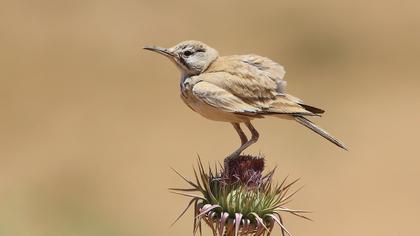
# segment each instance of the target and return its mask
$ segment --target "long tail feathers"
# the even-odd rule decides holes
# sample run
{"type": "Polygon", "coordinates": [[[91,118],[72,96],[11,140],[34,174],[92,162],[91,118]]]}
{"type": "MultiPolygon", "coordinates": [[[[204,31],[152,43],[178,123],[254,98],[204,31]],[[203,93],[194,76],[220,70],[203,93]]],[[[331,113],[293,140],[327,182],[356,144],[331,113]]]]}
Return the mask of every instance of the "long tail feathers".
{"type": "Polygon", "coordinates": [[[294,119],[299,123],[305,126],[323,137],[336,145],[341,148],[348,150],[346,146],[339,140],[329,134],[329,133],[317,126],[309,120],[302,116],[294,116],[294,119]]]}

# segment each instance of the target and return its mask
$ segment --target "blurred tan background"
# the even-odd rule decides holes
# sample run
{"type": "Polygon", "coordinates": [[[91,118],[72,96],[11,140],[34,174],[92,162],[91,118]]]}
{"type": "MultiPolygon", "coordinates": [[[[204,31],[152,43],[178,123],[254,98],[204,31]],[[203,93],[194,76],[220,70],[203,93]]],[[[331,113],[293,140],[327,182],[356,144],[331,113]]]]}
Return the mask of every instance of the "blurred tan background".
{"type": "Polygon", "coordinates": [[[287,71],[288,91],[309,103],[328,110],[324,117],[315,121],[345,142],[350,147],[350,152],[344,152],[297,124],[275,119],[255,121],[263,137],[248,152],[266,154],[269,167],[279,166],[277,175],[278,181],[289,173],[292,178],[301,177],[305,187],[290,206],[312,210],[314,222],[306,222],[291,216],[286,217],[288,228],[296,235],[419,235],[420,163],[419,141],[420,125],[420,63],[420,2],[412,0],[334,1],[330,0],[310,1],[133,1],[0,1],[0,236],[74,236],[191,235],[192,223],[190,211],[176,226],[168,227],[186,204],[186,199],[170,194],[166,188],[185,185],[168,167],[174,167],[190,177],[197,153],[207,162],[220,161],[239,144],[239,139],[229,124],[211,122],[190,111],[179,98],[179,74],[176,68],[164,58],[142,50],[142,46],[148,44],[170,46],[187,39],[201,40],[218,49],[221,55],[255,53],[269,57],[284,65],[287,71]]]}

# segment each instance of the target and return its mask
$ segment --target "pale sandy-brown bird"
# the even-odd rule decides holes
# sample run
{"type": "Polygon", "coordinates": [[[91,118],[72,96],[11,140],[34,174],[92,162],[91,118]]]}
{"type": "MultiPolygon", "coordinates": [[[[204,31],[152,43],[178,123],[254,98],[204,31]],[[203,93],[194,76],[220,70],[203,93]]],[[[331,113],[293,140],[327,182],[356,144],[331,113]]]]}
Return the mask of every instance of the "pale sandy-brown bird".
{"type": "Polygon", "coordinates": [[[285,70],[281,65],[267,58],[253,54],[247,55],[220,56],[216,50],[199,41],[184,41],[170,48],[163,48],[155,46],[146,46],[144,49],[156,52],[167,57],[177,65],[181,72],[180,87],[182,100],[194,111],[211,120],[217,121],[230,122],[237,132],[241,140],[241,145],[231,156],[240,155],[245,149],[258,140],[259,134],[250,121],[256,118],[273,117],[294,120],[310,129],[340,147],[346,149],[344,144],[306,118],[310,116],[320,116],[324,110],[305,104],[301,99],[285,93],[286,80],[284,80],[285,70]],[[252,135],[249,140],[241,128],[240,123],[245,123],[252,135]]]}

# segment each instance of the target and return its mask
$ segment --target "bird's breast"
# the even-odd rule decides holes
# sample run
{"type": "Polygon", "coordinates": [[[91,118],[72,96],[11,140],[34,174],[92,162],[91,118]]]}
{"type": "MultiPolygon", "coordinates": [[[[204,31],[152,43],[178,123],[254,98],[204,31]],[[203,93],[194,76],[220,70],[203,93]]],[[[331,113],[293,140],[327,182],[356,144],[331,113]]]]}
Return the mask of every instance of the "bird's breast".
{"type": "Polygon", "coordinates": [[[187,76],[182,76],[180,80],[180,89],[181,95],[183,98],[187,98],[189,95],[187,94],[191,91],[192,87],[191,82],[191,78],[187,76]]]}

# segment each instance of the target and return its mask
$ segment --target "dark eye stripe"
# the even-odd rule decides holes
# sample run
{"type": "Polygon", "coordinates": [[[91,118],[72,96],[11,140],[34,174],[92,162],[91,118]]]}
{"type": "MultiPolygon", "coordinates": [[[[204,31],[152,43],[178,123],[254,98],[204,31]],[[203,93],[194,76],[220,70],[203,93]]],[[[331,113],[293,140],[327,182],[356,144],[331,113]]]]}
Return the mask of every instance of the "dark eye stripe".
{"type": "Polygon", "coordinates": [[[188,64],[183,57],[180,57],[180,61],[182,65],[184,65],[187,69],[191,69],[190,68],[188,64]]]}

